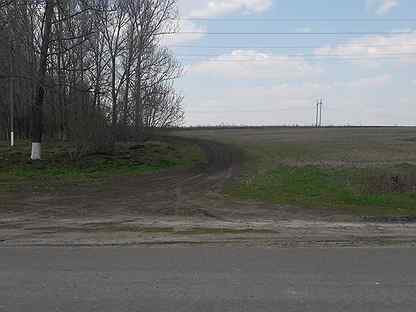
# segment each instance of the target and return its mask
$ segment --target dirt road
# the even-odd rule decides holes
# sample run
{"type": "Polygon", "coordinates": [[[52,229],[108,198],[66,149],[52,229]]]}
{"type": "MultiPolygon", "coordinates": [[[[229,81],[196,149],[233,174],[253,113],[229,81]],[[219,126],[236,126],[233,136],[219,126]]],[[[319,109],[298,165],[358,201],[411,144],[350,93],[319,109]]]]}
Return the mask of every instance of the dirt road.
{"type": "Polygon", "coordinates": [[[118,214],[163,215],[185,215],[190,216],[199,214],[199,210],[186,204],[190,198],[194,198],[210,192],[221,192],[224,183],[232,177],[238,175],[241,158],[241,153],[236,149],[226,145],[209,141],[190,139],[171,138],[168,140],[180,140],[199,145],[206,155],[207,162],[190,169],[180,169],[166,170],[159,173],[147,174],[139,176],[127,176],[115,177],[103,185],[75,186],[69,186],[65,189],[52,193],[44,192],[40,193],[30,192],[23,190],[12,195],[7,200],[7,207],[3,206],[0,210],[4,212],[34,214],[45,217],[80,217],[113,216],[118,214]]]}
{"type": "Polygon", "coordinates": [[[413,244],[416,240],[416,224],[392,224],[353,222],[349,217],[330,215],[325,211],[311,211],[256,202],[243,202],[227,198],[223,194],[224,185],[232,179],[238,177],[243,157],[241,151],[232,146],[207,140],[170,138],[176,140],[188,140],[189,144],[198,144],[207,156],[207,163],[190,169],[177,169],[144,176],[114,178],[104,186],[73,187],[54,193],[37,193],[19,192],[4,200],[0,207],[0,245],[81,245],[163,243],[222,243],[269,244],[287,246],[320,245],[346,245],[413,244]]]}

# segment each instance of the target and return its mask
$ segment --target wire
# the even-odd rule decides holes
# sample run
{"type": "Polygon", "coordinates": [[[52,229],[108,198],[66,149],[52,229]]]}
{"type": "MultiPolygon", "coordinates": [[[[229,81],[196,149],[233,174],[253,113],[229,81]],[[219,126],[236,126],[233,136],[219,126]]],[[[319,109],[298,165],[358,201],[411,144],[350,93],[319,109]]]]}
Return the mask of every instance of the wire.
{"type": "Polygon", "coordinates": [[[310,18],[223,18],[201,17],[188,17],[184,18],[180,18],[179,20],[190,21],[213,21],[236,22],[297,22],[377,22],[416,22],[416,18],[377,18],[379,19],[371,18],[310,18]]]}
{"type": "Polygon", "coordinates": [[[323,35],[395,35],[412,34],[416,34],[416,32],[411,31],[399,32],[215,32],[193,31],[183,31],[181,32],[177,32],[163,33],[166,35],[175,35],[173,34],[182,35],[200,34],[207,35],[233,35],[237,36],[244,35],[287,35],[292,36],[298,35],[302,36],[323,35]]]}
{"type": "MultiPolygon", "coordinates": [[[[416,56],[416,52],[414,53],[385,53],[373,55],[372,56],[368,55],[351,55],[345,54],[347,55],[337,54],[302,54],[282,55],[275,55],[272,57],[353,57],[357,56],[362,57],[367,57],[388,56],[416,56]]],[[[218,57],[231,56],[248,57],[250,56],[244,55],[229,55],[207,54],[176,54],[176,56],[191,57],[218,57]]]]}
{"type": "MultiPolygon", "coordinates": [[[[326,46],[210,46],[188,45],[169,45],[170,48],[190,48],[213,49],[320,49],[326,46]]],[[[354,47],[367,48],[371,48],[394,47],[399,47],[401,46],[396,44],[374,45],[364,45],[354,44],[354,47]]],[[[416,42],[414,43],[406,43],[406,46],[416,46],[416,42]]],[[[343,45],[347,45],[349,44],[344,42],[339,45],[345,44],[343,45]]]]}
{"type": "MultiPolygon", "coordinates": [[[[402,56],[398,57],[390,56],[392,57],[345,57],[323,58],[313,57],[315,58],[302,57],[302,59],[307,59],[310,61],[360,61],[365,60],[369,61],[378,60],[401,60],[406,58],[402,56]]],[[[283,60],[257,59],[243,59],[239,60],[233,59],[224,60],[216,59],[210,59],[208,60],[200,59],[206,63],[265,63],[275,63],[280,62],[283,60]]],[[[299,61],[301,57],[293,57],[284,60],[285,62],[292,61],[299,61]]],[[[186,59],[186,57],[181,57],[180,60],[183,61],[200,61],[195,58],[190,59],[186,59]]]]}

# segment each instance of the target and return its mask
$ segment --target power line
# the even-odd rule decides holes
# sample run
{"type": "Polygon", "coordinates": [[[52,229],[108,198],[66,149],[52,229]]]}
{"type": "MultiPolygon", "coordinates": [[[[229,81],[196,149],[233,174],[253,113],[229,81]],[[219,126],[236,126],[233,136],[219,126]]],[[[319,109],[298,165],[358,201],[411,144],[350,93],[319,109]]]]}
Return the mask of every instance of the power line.
{"type": "MultiPolygon", "coordinates": [[[[347,57],[329,58],[308,58],[306,57],[301,59],[306,59],[310,61],[361,61],[365,60],[369,61],[376,60],[402,60],[406,57],[395,57],[359,57],[351,58],[347,57]]],[[[246,59],[242,60],[230,59],[225,60],[217,59],[212,59],[208,60],[200,59],[207,63],[261,63],[270,62],[268,63],[279,62],[283,60],[257,59],[246,59]]],[[[189,58],[189,59],[181,57],[180,60],[183,61],[200,61],[196,58],[189,58]]],[[[287,62],[294,61],[299,61],[300,57],[296,58],[288,58],[283,61],[287,62]]]]}
{"type": "Polygon", "coordinates": [[[416,34],[416,32],[411,31],[389,32],[215,32],[193,31],[179,31],[181,32],[176,32],[162,33],[168,35],[190,35],[195,34],[227,36],[231,35],[232,36],[238,36],[245,35],[249,36],[254,35],[258,36],[269,35],[295,36],[317,36],[322,35],[327,36],[350,35],[393,35],[416,34]]]}
{"type": "Polygon", "coordinates": [[[368,18],[223,18],[201,17],[187,17],[185,18],[181,18],[178,20],[191,21],[211,21],[234,22],[295,22],[374,22],[378,23],[383,22],[416,22],[416,18],[368,18]]]}
{"type": "MultiPolygon", "coordinates": [[[[316,49],[325,48],[325,46],[210,46],[188,45],[171,45],[168,47],[181,48],[190,48],[213,49],[316,49]]],[[[354,44],[354,47],[367,48],[374,48],[393,47],[400,48],[400,45],[394,44],[372,45],[366,45],[354,44]]],[[[406,43],[406,46],[415,46],[416,48],[416,43],[412,44],[413,43],[406,43]]],[[[346,45],[349,43],[342,42],[346,45]]]]}
{"type": "MultiPolygon", "coordinates": [[[[372,58],[373,57],[396,56],[416,56],[416,52],[414,53],[387,53],[372,55],[359,55],[353,54],[355,55],[347,54],[305,54],[279,55],[275,55],[271,56],[274,58],[283,57],[303,57],[301,58],[308,57],[343,57],[341,58],[348,57],[368,57],[372,58]]],[[[212,54],[176,54],[176,56],[183,57],[224,57],[224,55],[212,54]]],[[[226,57],[230,56],[249,57],[251,56],[243,55],[226,55],[226,57]]],[[[264,58],[264,60],[269,60],[266,58],[264,58]]]]}

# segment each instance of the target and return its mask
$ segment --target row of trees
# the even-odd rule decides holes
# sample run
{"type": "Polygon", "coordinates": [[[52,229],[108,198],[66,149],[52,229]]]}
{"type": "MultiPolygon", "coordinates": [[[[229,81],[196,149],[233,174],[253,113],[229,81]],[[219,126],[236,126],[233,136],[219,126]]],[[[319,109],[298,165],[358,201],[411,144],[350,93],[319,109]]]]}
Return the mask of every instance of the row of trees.
{"type": "Polygon", "coordinates": [[[181,67],[167,49],[160,45],[163,34],[175,32],[177,15],[176,0],[0,0],[0,88],[0,136],[10,138],[9,128],[13,130],[18,138],[32,138],[32,159],[40,159],[40,145],[43,137],[66,140],[79,140],[94,143],[101,141],[120,139],[133,136],[138,140],[143,140],[145,128],[175,126],[183,119],[182,98],[173,88],[174,81],[181,73],[181,67]]]}

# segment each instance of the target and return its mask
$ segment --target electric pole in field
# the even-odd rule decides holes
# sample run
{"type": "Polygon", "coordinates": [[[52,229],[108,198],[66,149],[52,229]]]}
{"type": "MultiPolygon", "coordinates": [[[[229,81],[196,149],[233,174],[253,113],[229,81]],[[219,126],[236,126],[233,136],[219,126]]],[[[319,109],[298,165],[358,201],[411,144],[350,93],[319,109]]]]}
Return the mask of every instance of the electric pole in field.
{"type": "Polygon", "coordinates": [[[319,106],[320,107],[319,120],[319,127],[322,127],[322,113],[323,101],[321,98],[319,106]]]}
{"type": "Polygon", "coordinates": [[[316,104],[316,128],[318,128],[322,127],[322,112],[323,100],[321,99],[322,100],[318,100],[316,104]]]}

